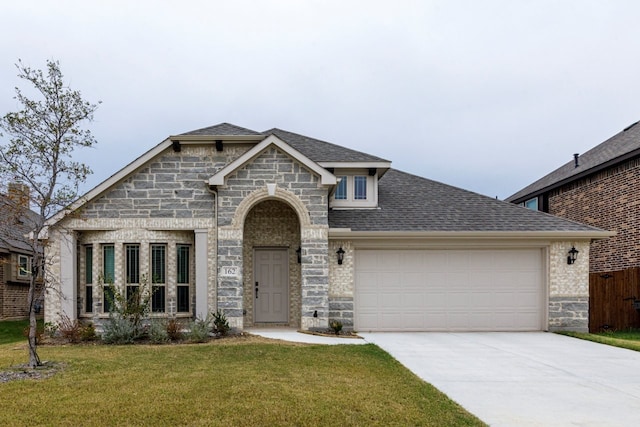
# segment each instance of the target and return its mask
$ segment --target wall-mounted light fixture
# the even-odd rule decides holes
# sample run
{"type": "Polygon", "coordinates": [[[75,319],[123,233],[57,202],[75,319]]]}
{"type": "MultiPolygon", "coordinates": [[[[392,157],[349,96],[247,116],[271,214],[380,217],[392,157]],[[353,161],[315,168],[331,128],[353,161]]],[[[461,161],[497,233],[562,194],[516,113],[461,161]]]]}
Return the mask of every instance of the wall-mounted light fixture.
{"type": "Polygon", "coordinates": [[[336,252],[337,256],[337,260],[339,265],[342,265],[344,258],[345,251],[344,251],[342,247],[340,247],[336,252]]]}
{"type": "Polygon", "coordinates": [[[579,252],[573,245],[572,247],[568,252],[567,262],[569,265],[574,264],[577,258],[577,256],[579,252]]]}
{"type": "Polygon", "coordinates": [[[298,264],[301,264],[301,247],[300,247],[296,250],[297,260],[298,264]]]}

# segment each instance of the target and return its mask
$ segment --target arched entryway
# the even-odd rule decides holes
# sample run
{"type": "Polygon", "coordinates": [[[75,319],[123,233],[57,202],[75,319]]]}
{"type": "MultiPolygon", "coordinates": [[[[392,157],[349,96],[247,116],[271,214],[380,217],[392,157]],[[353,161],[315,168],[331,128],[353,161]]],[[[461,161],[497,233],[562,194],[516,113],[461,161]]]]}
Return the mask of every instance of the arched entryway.
{"type": "Polygon", "coordinates": [[[301,243],[301,228],[297,213],[286,203],[271,199],[257,203],[249,212],[244,222],[243,239],[243,275],[244,279],[243,294],[243,323],[245,327],[260,324],[274,324],[301,327],[301,266],[298,262],[297,251],[301,243]]]}

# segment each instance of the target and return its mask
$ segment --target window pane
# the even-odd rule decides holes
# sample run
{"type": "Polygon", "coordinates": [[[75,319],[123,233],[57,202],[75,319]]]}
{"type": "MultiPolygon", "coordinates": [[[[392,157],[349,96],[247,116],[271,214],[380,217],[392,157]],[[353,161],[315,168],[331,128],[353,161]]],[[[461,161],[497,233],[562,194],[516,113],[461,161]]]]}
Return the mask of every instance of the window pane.
{"type": "Polygon", "coordinates": [[[526,201],[525,203],[525,207],[532,210],[538,210],[538,199],[537,197],[526,201]]]}
{"type": "Polygon", "coordinates": [[[347,198],[347,178],[346,176],[342,176],[334,195],[335,200],[346,200],[347,198]]]}
{"type": "Polygon", "coordinates": [[[114,289],[112,285],[105,285],[103,289],[104,289],[103,302],[103,311],[106,313],[111,311],[114,301],[115,296],[114,295],[114,289]]]}
{"type": "Polygon", "coordinates": [[[151,269],[152,279],[152,283],[165,283],[165,279],[166,265],[165,261],[166,247],[165,245],[152,245],[151,248],[152,261],[151,269]]]}
{"type": "Polygon", "coordinates": [[[114,251],[114,245],[104,245],[103,248],[103,267],[104,283],[109,284],[114,283],[115,274],[114,251]]]}
{"type": "Polygon", "coordinates": [[[177,312],[189,312],[190,310],[189,290],[189,286],[177,286],[177,312]]]}
{"type": "Polygon", "coordinates": [[[165,286],[152,286],[152,312],[165,312],[165,286]]]}
{"type": "Polygon", "coordinates": [[[189,246],[183,245],[177,245],[177,283],[189,283],[189,246]]]}
{"type": "Polygon", "coordinates": [[[93,247],[91,246],[86,246],[85,249],[85,282],[86,284],[90,284],[92,283],[92,279],[93,271],[92,273],[93,259],[93,247]]]}
{"type": "Polygon", "coordinates": [[[136,298],[140,295],[137,294],[139,287],[140,286],[127,286],[126,289],[126,299],[128,303],[130,303],[136,298]]]}
{"type": "Polygon", "coordinates": [[[26,256],[20,255],[18,258],[19,267],[18,274],[20,276],[25,277],[29,275],[29,258],[26,256]]]}
{"type": "Polygon", "coordinates": [[[367,176],[354,176],[354,200],[367,200],[367,176]]]}
{"type": "Polygon", "coordinates": [[[93,311],[93,287],[91,286],[86,286],[85,291],[85,312],[90,313],[93,311]]]}
{"type": "Polygon", "coordinates": [[[126,283],[139,283],[139,254],[140,250],[139,245],[126,245],[125,249],[126,255],[126,283]]]}

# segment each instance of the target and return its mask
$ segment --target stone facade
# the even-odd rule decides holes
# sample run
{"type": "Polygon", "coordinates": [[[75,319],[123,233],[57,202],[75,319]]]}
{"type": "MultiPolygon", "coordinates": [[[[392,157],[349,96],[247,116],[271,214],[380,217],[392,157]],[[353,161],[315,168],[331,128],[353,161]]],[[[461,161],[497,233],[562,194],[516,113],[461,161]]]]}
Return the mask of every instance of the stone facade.
{"type": "Polygon", "coordinates": [[[549,213],[565,218],[591,225],[606,230],[615,231],[617,235],[608,239],[596,241],[592,244],[590,259],[590,272],[616,271],[640,266],[640,215],[640,159],[634,159],[563,186],[549,194],[549,213]]]}
{"type": "Polygon", "coordinates": [[[329,248],[330,263],[329,276],[330,285],[329,294],[329,321],[335,320],[342,323],[344,329],[353,329],[354,325],[354,286],[355,282],[354,273],[354,251],[351,241],[339,241],[330,241],[329,248]],[[345,251],[343,262],[340,266],[337,262],[337,252],[340,247],[345,251]]]}
{"type": "Polygon", "coordinates": [[[549,248],[550,270],[549,297],[549,330],[557,330],[588,331],[589,309],[589,242],[553,242],[549,248]],[[568,250],[574,246],[579,252],[575,263],[570,265],[567,262],[568,250]]]}
{"type": "Polygon", "coordinates": [[[285,203],[274,200],[266,200],[255,205],[246,217],[243,236],[244,240],[243,254],[244,264],[243,272],[244,282],[244,319],[243,323],[245,327],[254,325],[254,304],[255,298],[253,284],[256,280],[254,276],[254,249],[259,248],[284,248],[288,250],[289,315],[287,325],[300,328],[301,318],[301,265],[297,261],[296,251],[300,244],[300,226],[296,213],[285,203]]]}
{"type": "Polygon", "coordinates": [[[275,147],[271,147],[229,176],[225,186],[218,189],[219,200],[218,215],[219,232],[218,237],[218,267],[235,269],[240,273],[235,276],[218,278],[218,306],[225,310],[232,326],[242,327],[245,313],[243,306],[245,295],[244,276],[248,272],[244,267],[244,226],[248,215],[257,204],[266,200],[276,200],[287,204],[293,209],[300,223],[300,246],[302,252],[300,310],[301,314],[300,325],[302,329],[326,328],[328,324],[328,209],[328,190],[320,186],[318,177],[275,147]],[[276,184],[271,195],[266,184],[276,184]]]}

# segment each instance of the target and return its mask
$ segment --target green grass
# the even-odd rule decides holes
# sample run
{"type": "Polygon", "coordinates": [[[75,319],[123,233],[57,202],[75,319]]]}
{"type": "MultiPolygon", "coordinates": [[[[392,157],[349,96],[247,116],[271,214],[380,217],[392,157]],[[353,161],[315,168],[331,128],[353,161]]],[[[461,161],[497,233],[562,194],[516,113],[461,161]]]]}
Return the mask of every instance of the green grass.
{"type": "MultiPolygon", "coordinates": [[[[49,379],[14,381],[0,385],[0,425],[183,425],[198,426],[329,425],[352,426],[368,425],[401,426],[472,426],[484,424],[432,386],[423,382],[376,345],[318,346],[276,342],[254,337],[236,337],[199,345],[129,346],[88,345],[66,346],[40,346],[41,360],[64,362],[67,367],[49,379]]],[[[26,349],[24,343],[0,345],[0,370],[26,361],[26,349]]]]}
{"type": "Polygon", "coordinates": [[[625,331],[606,332],[590,334],[592,333],[564,332],[562,334],[599,343],[619,347],[636,351],[640,351],[640,330],[629,330],[625,331]]]}
{"type": "Polygon", "coordinates": [[[24,330],[28,327],[29,321],[28,320],[19,320],[15,321],[4,321],[0,322],[0,345],[2,344],[13,343],[27,340],[24,334],[24,330]]]}

